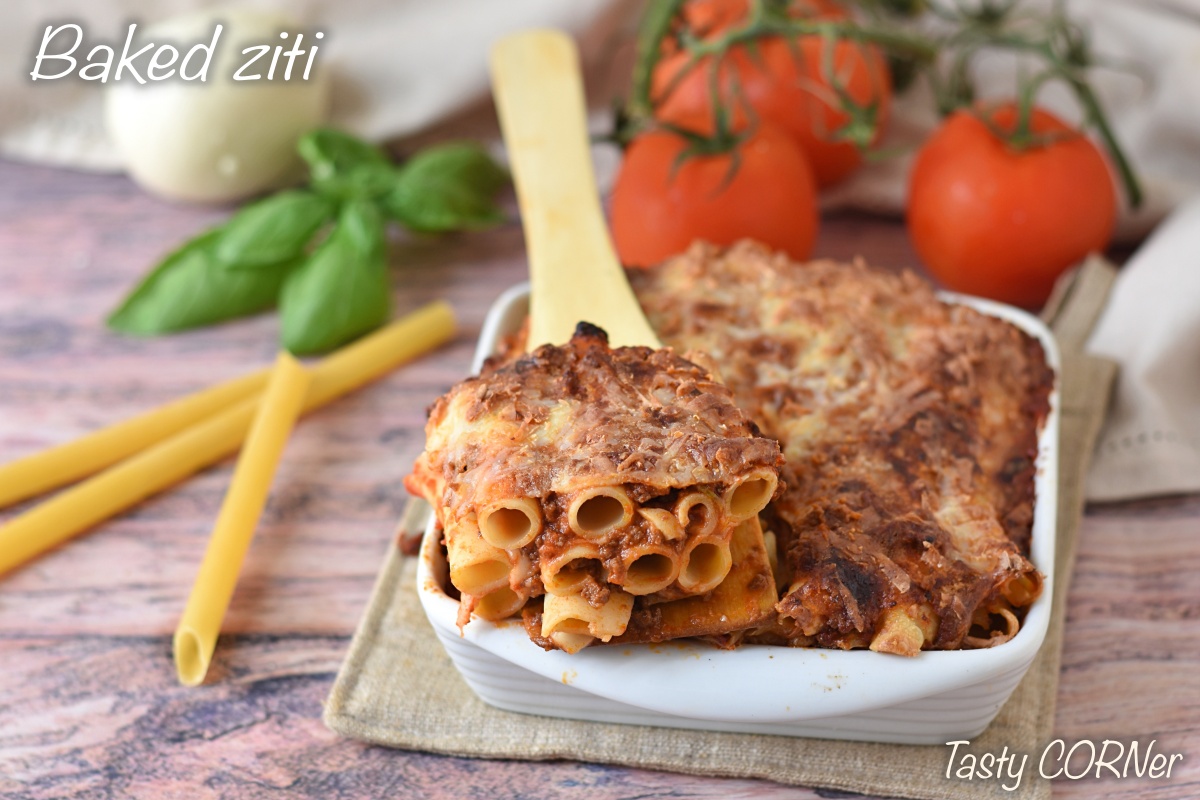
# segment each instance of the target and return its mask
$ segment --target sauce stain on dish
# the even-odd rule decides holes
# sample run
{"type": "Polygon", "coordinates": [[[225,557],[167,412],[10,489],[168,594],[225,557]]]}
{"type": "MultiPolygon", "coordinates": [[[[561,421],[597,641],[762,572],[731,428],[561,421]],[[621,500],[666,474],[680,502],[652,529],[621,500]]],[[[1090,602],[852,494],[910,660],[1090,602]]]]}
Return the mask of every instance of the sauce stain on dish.
{"type": "Polygon", "coordinates": [[[828,681],[833,685],[822,684],[814,681],[812,685],[826,693],[832,692],[843,688],[843,682],[847,677],[843,674],[834,673],[826,676],[828,681]]]}
{"type": "Polygon", "coordinates": [[[577,671],[573,670],[567,670],[562,673],[561,682],[565,685],[572,685],[573,681],[577,679],[578,675],[577,671]]]}
{"type": "Polygon", "coordinates": [[[673,650],[685,656],[689,656],[698,660],[701,658],[701,652],[694,644],[683,641],[668,641],[664,642],[652,642],[646,644],[647,649],[656,654],[662,654],[673,650]]]}

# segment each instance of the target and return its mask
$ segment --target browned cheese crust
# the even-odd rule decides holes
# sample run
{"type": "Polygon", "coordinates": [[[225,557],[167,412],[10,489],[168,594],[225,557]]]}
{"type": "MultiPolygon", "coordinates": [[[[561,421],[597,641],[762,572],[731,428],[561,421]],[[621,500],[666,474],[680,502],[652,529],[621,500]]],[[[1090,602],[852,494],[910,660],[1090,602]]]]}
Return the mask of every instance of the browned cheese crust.
{"type": "Polygon", "coordinates": [[[1041,577],[1028,559],[1038,432],[1046,414],[1053,377],[1039,342],[1012,325],[963,306],[940,302],[929,285],[918,277],[828,261],[799,264],[746,242],[723,252],[701,244],[657,269],[630,273],[636,292],[661,339],[680,350],[700,349],[711,355],[738,406],[784,449],[783,493],[764,516],[779,542],[782,593],[777,624],[759,632],[758,641],[843,648],[866,647],[911,655],[921,648],[944,649],[988,645],[1008,637],[1023,609],[1041,592],[1041,577]],[[895,625],[897,612],[913,624],[895,625]]]}
{"type": "MultiPolygon", "coordinates": [[[[459,383],[430,407],[425,448],[407,481],[408,489],[430,500],[444,528],[475,514],[492,502],[509,498],[535,498],[545,521],[537,540],[508,554],[513,563],[513,588],[533,598],[544,592],[539,568],[581,540],[568,526],[568,507],[574,494],[595,487],[620,487],[639,508],[671,508],[682,490],[697,486],[719,494],[735,479],[762,467],[775,473],[783,462],[776,440],[765,438],[733,403],[731,393],[712,373],[666,348],[631,347],[609,348],[603,330],[582,323],[572,340],[564,346],[545,346],[508,362],[494,360],[477,376],[459,383]]],[[[631,553],[650,545],[680,554],[688,539],[668,540],[637,513],[631,523],[598,543],[603,574],[594,574],[580,592],[596,607],[607,599],[608,583],[622,584],[631,553]]]]}

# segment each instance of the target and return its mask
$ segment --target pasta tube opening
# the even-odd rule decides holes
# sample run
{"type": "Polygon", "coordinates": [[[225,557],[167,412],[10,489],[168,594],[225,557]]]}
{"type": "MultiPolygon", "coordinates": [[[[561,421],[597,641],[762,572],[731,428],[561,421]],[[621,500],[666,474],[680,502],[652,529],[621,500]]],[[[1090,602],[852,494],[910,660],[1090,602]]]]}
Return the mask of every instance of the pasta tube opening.
{"type": "Polygon", "coordinates": [[[540,509],[535,499],[525,497],[505,500],[488,507],[480,514],[479,521],[482,534],[487,541],[496,547],[507,550],[520,548],[532,542],[540,532],[542,524],[540,509]]]}
{"type": "Polygon", "coordinates": [[[627,566],[623,589],[634,595],[647,595],[664,589],[676,582],[679,572],[679,563],[675,554],[663,551],[648,551],[636,556],[627,566]]]}
{"type": "Polygon", "coordinates": [[[740,521],[750,518],[764,509],[773,497],[778,484],[778,478],[774,473],[767,470],[759,470],[737,481],[725,494],[725,502],[735,520],[740,521]]]}
{"type": "Polygon", "coordinates": [[[687,534],[694,537],[706,536],[713,532],[718,524],[719,514],[716,499],[712,495],[698,491],[693,491],[685,494],[677,501],[675,511],[677,520],[687,534]]]}
{"type": "Polygon", "coordinates": [[[982,609],[976,613],[972,633],[981,628],[984,635],[969,635],[964,638],[963,643],[966,648],[989,648],[1010,640],[1018,633],[1020,626],[1020,621],[1010,609],[1004,607],[1000,607],[989,612],[982,609]],[[999,620],[994,619],[999,616],[999,620]]]}
{"type": "Polygon", "coordinates": [[[507,561],[489,560],[483,562],[461,566],[457,568],[451,567],[451,581],[461,592],[478,595],[485,593],[507,582],[510,570],[510,566],[507,561]]]}
{"type": "Polygon", "coordinates": [[[474,610],[475,615],[489,621],[496,621],[510,617],[517,613],[525,604],[527,598],[522,594],[517,592],[508,586],[502,586],[479,598],[474,610]]]}
{"type": "Polygon", "coordinates": [[[1029,605],[1041,594],[1041,575],[1036,573],[1017,576],[1002,586],[1001,592],[1005,599],[1014,607],[1021,608],[1029,605]]]}
{"type": "Polygon", "coordinates": [[[605,574],[599,551],[594,545],[583,544],[569,547],[557,557],[543,564],[542,573],[543,584],[548,592],[555,594],[566,594],[578,592],[580,585],[590,577],[595,578],[598,582],[603,583],[605,574]]]}
{"type": "Polygon", "coordinates": [[[596,638],[586,633],[573,633],[561,630],[553,633],[548,637],[556,646],[569,654],[573,655],[592,643],[596,638]]]}
{"type": "Polygon", "coordinates": [[[451,582],[460,592],[480,597],[508,583],[511,567],[507,554],[484,540],[474,527],[465,526],[446,530],[447,557],[451,582]]]}
{"type": "Polygon", "coordinates": [[[541,636],[555,642],[555,633],[576,636],[586,635],[606,641],[625,632],[633,609],[633,596],[626,592],[613,588],[601,606],[595,607],[580,595],[548,595],[544,598],[541,636]]]}
{"type": "Polygon", "coordinates": [[[634,509],[632,500],[621,487],[599,487],[582,491],[573,499],[568,512],[568,524],[575,533],[586,538],[599,538],[614,530],[626,527],[631,523],[634,509]]]}
{"type": "Polygon", "coordinates": [[[732,567],[732,558],[728,543],[710,540],[703,540],[695,544],[685,553],[683,566],[679,575],[678,582],[681,588],[693,594],[700,594],[710,591],[720,585],[732,567]]]}

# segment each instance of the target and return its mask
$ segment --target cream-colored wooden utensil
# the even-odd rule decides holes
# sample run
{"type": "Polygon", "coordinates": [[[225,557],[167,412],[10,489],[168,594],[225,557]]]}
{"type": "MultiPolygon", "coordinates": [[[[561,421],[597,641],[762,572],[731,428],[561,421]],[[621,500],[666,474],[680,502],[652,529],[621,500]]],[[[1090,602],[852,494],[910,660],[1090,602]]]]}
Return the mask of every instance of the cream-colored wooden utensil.
{"type": "Polygon", "coordinates": [[[562,32],[537,30],[505,37],[492,49],[491,60],[493,91],[514,176],[527,246],[532,286],[529,350],[546,343],[561,344],[569,340],[579,321],[590,322],[608,331],[611,346],[661,346],[640,308],[617,259],[600,206],[598,192],[590,158],[583,87],[578,55],[573,41],[562,32]]]}

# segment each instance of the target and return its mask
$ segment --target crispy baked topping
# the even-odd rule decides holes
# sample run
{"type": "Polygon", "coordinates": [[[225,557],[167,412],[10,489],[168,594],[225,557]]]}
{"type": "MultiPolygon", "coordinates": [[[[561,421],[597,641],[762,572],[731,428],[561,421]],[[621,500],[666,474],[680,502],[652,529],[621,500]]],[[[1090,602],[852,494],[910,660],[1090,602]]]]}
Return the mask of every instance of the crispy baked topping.
{"type": "Polygon", "coordinates": [[[635,485],[638,500],[696,484],[722,483],[759,465],[775,469],[779,461],[778,444],[761,436],[732,401],[731,392],[707,371],[669,350],[640,347],[609,348],[604,331],[584,323],[567,346],[547,346],[458,384],[431,406],[424,467],[439,472],[445,483],[440,506],[455,507],[483,501],[486,496],[543,496],[616,483],[635,485]]]}
{"type": "MultiPolygon", "coordinates": [[[[761,536],[735,541],[735,530],[758,513],[776,493],[782,458],[777,441],[763,437],[732,401],[732,395],[710,371],[664,348],[609,348],[605,331],[583,322],[564,346],[544,346],[504,364],[494,360],[480,375],[459,383],[431,406],[424,449],[405,485],[431,502],[445,534],[450,581],[465,595],[479,598],[474,613],[488,620],[516,612],[531,599],[545,596],[538,641],[573,652],[594,640],[609,641],[625,633],[635,607],[710,593],[734,569],[733,554],[757,547],[756,567],[764,583],[770,576],[761,536]]],[[[760,624],[772,613],[761,590],[730,619],[722,632],[760,624]]]]}
{"type": "Polygon", "coordinates": [[[663,341],[677,348],[707,351],[740,408],[782,446],[787,463],[781,478],[786,489],[768,510],[770,527],[777,532],[785,586],[776,626],[759,632],[759,640],[914,654],[919,649],[986,645],[1012,636],[1011,618],[1038,595],[1042,579],[1028,559],[1038,432],[1046,414],[1053,377],[1038,341],[1011,324],[966,307],[942,302],[919,277],[822,260],[800,265],[748,242],[723,251],[701,245],[657,268],[629,274],[644,309],[663,341]]]}

